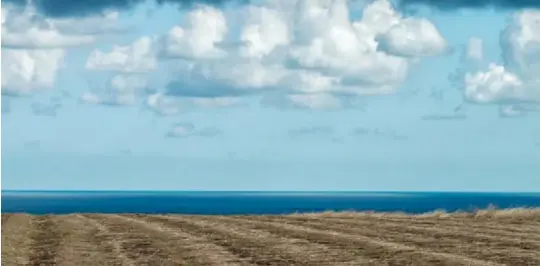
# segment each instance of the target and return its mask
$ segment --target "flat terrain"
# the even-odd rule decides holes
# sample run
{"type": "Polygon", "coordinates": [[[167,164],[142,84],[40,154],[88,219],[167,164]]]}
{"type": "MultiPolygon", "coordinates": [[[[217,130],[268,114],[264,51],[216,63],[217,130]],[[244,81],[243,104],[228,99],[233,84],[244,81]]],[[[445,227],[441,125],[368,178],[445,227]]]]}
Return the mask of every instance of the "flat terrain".
{"type": "Polygon", "coordinates": [[[395,213],[351,213],[345,212],[275,216],[219,216],[108,214],[81,214],[37,216],[22,214],[2,214],[2,265],[217,265],[453,265],[540,265],[540,209],[508,209],[449,214],[437,212],[414,216],[395,213]]]}

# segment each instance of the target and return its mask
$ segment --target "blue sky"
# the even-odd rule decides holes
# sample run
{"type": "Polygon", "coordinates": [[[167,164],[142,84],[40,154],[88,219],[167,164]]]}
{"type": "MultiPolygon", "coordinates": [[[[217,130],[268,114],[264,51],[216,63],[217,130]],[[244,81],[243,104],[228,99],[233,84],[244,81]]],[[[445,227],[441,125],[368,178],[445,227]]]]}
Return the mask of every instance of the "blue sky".
{"type": "Polygon", "coordinates": [[[283,190],[377,190],[540,191],[540,78],[540,10],[525,1],[469,1],[463,5],[437,5],[438,1],[407,0],[402,2],[327,0],[307,1],[261,0],[244,3],[221,1],[167,1],[162,5],[149,1],[136,1],[128,7],[111,0],[99,2],[102,6],[84,2],[67,6],[63,1],[37,0],[29,4],[13,0],[2,4],[2,189],[283,190]],[[181,7],[177,2],[192,2],[181,7]]]}

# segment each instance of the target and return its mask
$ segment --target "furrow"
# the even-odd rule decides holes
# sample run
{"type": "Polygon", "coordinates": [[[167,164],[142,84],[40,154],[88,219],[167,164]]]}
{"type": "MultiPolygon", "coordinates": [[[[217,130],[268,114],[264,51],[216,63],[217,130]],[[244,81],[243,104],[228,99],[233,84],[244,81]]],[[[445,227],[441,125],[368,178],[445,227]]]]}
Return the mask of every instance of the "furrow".
{"type": "Polygon", "coordinates": [[[64,240],[59,248],[58,259],[58,265],[66,266],[79,265],[91,266],[112,265],[122,266],[123,265],[132,265],[122,260],[122,256],[117,253],[110,241],[104,238],[106,234],[106,230],[99,225],[92,221],[79,215],[66,215],[57,218],[60,225],[60,230],[64,232],[64,240]]]}
{"type": "Polygon", "coordinates": [[[45,215],[41,216],[32,216],[32,223],[31,244],[29,256],[29,261],[28,265],[42,266],[47,265],[56,265],[57,254],[62,241],[62,235],[56,223],[51,215],[45,215]]]}
{"type": "Polygon", "coordinates": [[[310,228],[309,226],[298,225],[282,222],[271,221],[272,218],[260,217],[262,219],[252,219],[244,217],[221,217],[221,219],[233,221],[242,224],[249,224],[256,228],[280,235],[297,238],[302,238],[312,242],[323,244],[341,249],[354,250],[358,256],[377,260],[376,265],[409,265],[411,261],[415,265],[498,265],[498,264],[453,254],[428,251],[419,249],[413,246],[383,240],[376,236],[351,235],[340,232],[323,229],[310,228]]]}
{"type": "Polygon", "coordinates": [[[247,265],[251,264],[229,252],[222,247],[214,244],[210,242],[207,236],[198,236],[186,231],[185,228],[170,228],[151,221],[146,216],[132,215],[123,215],[114,217],[135,227],[139,230],[146,232],[154,238],[163,240],[162,247],[170,252],[177,261],[182,261],[184,265],[213,265],[217,266],[226,265],[234,266],[247,265]]]}
{"type": "Polygon", "coordinates": [[[355,256],[352,252],[330,248],[324,245],[311,243],[301,239],[293,239],[283,235],[278,235],[268,232],[244,226],[240,227],[230,223],[225,223],[214,216],[155,216],[144,218],[148,221],[162,224],[165,226],[173,228],[182,228],[199,235],[206,235],[209,240],[225,248],[238,256],[246,259],[251,263],[257,265],[336,265],[336,263],[343,265],[346,261],[355,260],[357,265],[367,265],[368,261],[359,256],[355,256]]]}
{"type": "Polygon", "coordinates": [[[157,245],[154,238],[130,226],[130,224],[114,218],[114,215],[103,215],[94,214],[90,215],[83,215],[83,217],[89,219],[98,228],[101,233],[98,237],[112,247],[112,251],[116,254],[123,265],[161,265],[165,266],[178,265],[183,265],[180,263],[176,263],[171,260],[170,255],[165,252],[159,245],[157,245]]]}
{"type": "Polygon", "coordinates": [[[23,214],[14,214],[2,224],[1,243],[1,259],[2,265],[12,266],[19,265],[28,265],[28,254],[30,250],[31,242],[30,234],[32,225],[30,216],[23,214]]]}

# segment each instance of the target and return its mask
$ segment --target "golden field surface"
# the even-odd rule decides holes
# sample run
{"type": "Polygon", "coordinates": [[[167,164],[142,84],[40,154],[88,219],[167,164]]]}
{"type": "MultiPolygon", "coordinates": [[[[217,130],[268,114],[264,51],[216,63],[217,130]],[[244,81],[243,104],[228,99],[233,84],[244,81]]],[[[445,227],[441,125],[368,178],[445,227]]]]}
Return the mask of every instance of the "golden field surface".
{"type": "Polygon", "coordinates": [[[397,213],[370,213],[336,212],[297,214],[277,216],[212,216],[190,215],[86,214],[54,215],[1,214],[2,248],[2,265],[63,265],[67,266],[92,265],[309,265],[540,265],[540,209],[507,209],[503,210],[485,210],[472,213],[453,213],[435,212],[418,215],[408,215],[397,213]]]}

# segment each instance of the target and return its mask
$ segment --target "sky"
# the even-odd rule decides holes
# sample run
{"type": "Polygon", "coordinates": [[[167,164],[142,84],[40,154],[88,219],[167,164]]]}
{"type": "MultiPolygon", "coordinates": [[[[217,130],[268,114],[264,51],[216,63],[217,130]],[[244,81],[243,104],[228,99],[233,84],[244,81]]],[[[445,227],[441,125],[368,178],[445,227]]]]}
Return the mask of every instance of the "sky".
{"type": "Polygon", "coordinates": [[[133,1],[9,0],[2,1],[1,78],[2,190],[178,190],[461,191],[540,191],[540,4],[536,1],[476,0],[465,1],[409,0],[268,0],[236,1],[200,0],[133,1]]]}

